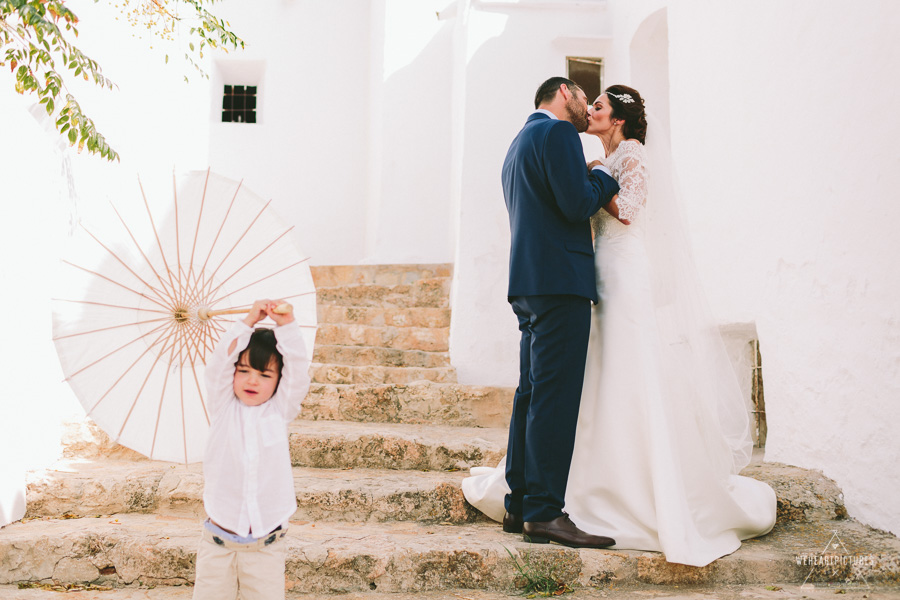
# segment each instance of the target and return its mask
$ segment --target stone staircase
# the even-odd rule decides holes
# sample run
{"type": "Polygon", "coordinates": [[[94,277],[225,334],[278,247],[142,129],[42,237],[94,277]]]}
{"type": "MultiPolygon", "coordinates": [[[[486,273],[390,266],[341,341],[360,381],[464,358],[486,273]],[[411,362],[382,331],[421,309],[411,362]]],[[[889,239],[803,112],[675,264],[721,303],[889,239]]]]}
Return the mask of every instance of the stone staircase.
{"type": "MultiPolygon", "coordinates": [[[[464,500],[459,487],[468,467],[495,463],[504,455],[512,389],[459,385],[448,355],[450,266],[442,265],[315,267],[320,323],[312,371],[314,381],[299,418],[290,427],[290,443],[298,505],[289,530],[286,588],[295,599],[345,593],[347,598],[375,598],[391,593],[393,598],[498,598],[518,589],[524,580],[513,559],[535,572],[549,571],[583,595],[636,594],[640,597],[671,596],[680,585],[701,591],[729,586],[797,586],[807,580],[812,568],[797,557],[819,555],[836,533],[847,552],[868,558],[855,572],[815,573],[813,579],[826,586],[843,577],[883,590],[900,578],[900,541],[848,519],[840,490],[820,473],[767,462],[749,467],[745,473],[771,483],[779,498],[777,526],[769,536],[746,542],[740,550],[701,569],[667,563],[659,553],[586,550],[525,544],[476,512],[464,500]]],[[[27,518],[0,530],[0,599],[43,598],[52,591],[17,587],[83,586],[113,589],[81,592],[81,598],[189,598],[203,513],[201,467],[151,461],[113,443],[91,422],[76,426],[65,441],[66,458],[52,468],[30,474],[27,518]]]]}

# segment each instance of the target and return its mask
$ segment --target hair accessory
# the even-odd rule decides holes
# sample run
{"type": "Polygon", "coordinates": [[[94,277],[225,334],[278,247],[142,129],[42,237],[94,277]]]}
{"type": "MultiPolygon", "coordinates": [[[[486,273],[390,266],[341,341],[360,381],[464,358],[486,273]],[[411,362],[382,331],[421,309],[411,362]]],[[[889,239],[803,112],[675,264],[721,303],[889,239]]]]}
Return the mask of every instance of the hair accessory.
{"type": "Polygon", "coordinates": [[[619,101],[626,104],[634,102],[634,98],[629,94],[627,93],[621,94],[617,94],[606,91],[607,95],[615,98],[619,101]]]}

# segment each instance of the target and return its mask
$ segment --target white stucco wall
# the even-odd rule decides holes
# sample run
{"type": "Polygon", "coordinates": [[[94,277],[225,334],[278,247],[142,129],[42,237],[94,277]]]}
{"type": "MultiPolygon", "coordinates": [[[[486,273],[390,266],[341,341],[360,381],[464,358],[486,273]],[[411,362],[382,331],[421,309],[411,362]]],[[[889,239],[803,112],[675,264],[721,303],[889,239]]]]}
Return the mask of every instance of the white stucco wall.
{"type": "MultiPolygon", "coordinates": [[[[698,263],[714,311],[738,355],[743,339],[754,333],[760,338],[769,429],[767,459],[821,469],[843,487],[850,514],[874,526],[900,532],[898,460],[900,442],[893,431],[900,415],[900,318],[895,299],[900,291],[900,273],[890,262],[900,246],[894,231],[900,210],[892,199],[900,178],[900,157],[893,146],[900,122],[891,103],[900,85],[891,72],[900,52],[896,36],[900,7],[889,2],[870,2],[848,11],[844,2],[749,3],[612,1],[603,19],[562,19],[556,34],[593,23],[582,36],[613,34],[610,43],[595,42],[596,53],[606,59],[606,82],[621,81],[651,89],[657,80],[643,62],[646,48],[631,44],[666,5],[672,137],[698,263]]],[[[514,385],[517,342],[514,320],[505,302],[508,227],[498,178],[502,156],[528,110],[533,87],[544,77],[564,69],[564,52],[527,24],[534,13],[518,8],[505,11],[472,10],[467,16],[464,135],[461,144],[460,245],[457,252],[451,355],[463,381],[514,385]],[[520,108],[495,117],[472,89],[503,70],[511,61],[527,66],[503,82],[506,105],[520,108]],[[532,42],[527,49],[502,42],[526,30],[532,42]]]]}
{"type": "Polygon", "coordinates": [[[264,1],[249,3],[233,0],[217,4],[216,10],[246,42],[246,50],[227,53],[207,51],[203,63],[211,78],[207,81],[181,65],[179,44],[187,41],[186,33],[170,43],[150,36],[131,37],[136,30],[123,25],[125,17],[107,5],[73,0],[72,8],[81,18],[79,44],[118,86],[113,93],[77,83],[72,88],[122,157],[121,164],[108,165],[93,159],[74,161],[79,189],[87,196],[130,184],[138,171],[148,175],[210,166],[268,198],[283,217],[294,225],[313,264],[452,262],[455,241],[449,176],[453,22],[438,20],[436,13],[447,4],[433,0],[349,0],[337,3],[264,1]],[[258,84],[258,123],[254,125],[220,122],[223,83],[258,84]],[[190,84],[183,83],[184,72],[192,76],[190,84]],[[171,59],[168,67],[163,60],[167,50],[171,59]]]}
{"type": "Polygon", "coordinates": [[[372,46],[384,48],[380,64],[372,63],[371,81],[374,112],[370,115],[373,121],[379,124],[370,141],[370,172],[377,174],[369,189],[367,243],[364,261],[370,263],[443,263],[453,261],[452,210],[450,196],[451,114],[454,23],[437,19],[437,13],[449,3],[445,0],[384,0],[383,29],[373,30],[372,46]]]}
{"type": "Polygon", "coordinates": [[[60,449],[61,419],[79,414],[80,406],[66,384],[51,341],[50,299],[54,292],[53,278],[70,224],[71,204],[66,174],[60,161],[63,154],[28,111],[31,101],[14,94],[0,94],[0,115],[18,115],[18,119],[5,119],[2,128],[4,143],[0,144],[0,204],[4,208],[0,224],[0,308],[4,323],[4,340],[0,348],[0,357],[9,370],[0,409],[0,526],[21,518],[25,509],[25,470],[45,466],[56,459],[60,449]]]}
{"type": "Polygon", "coordinates": [[[116,27],[118,12],[86,0],[71,0],[70,7],[81,19],[79,45],[85,53],[100,62],[105,74],[117,84],[116,90],[102,90],[79,80],[69,82],[70,90],[123,158],[119,164],[78,153],[61,142],[44,112],[34,107],[35,97],[15,95],[9,69],[0,70],[0,201],[2,205],[0,310],[6,317],[6,340],[1,351],[4,363],[16,366],[17,376],[8,382],[8,389],[0,408],[0,454],[3,458],[5,472],[0,475],[0,489],[19,486],[24,480],[15,481],[13,471],[43,466],[58,457],[63,420],[83,417],[82,409],[64,380],[51,339],[51,298],[62,294],[54,279],[71,230],[80,215],[105,206],[107,199],[120,199],[137,191],[137,172],[142,171],[169,177],[173,166],[195,168],[206,165],[206,105],[198,100],[207,97],[206,85],[198,80],[187,87],[175,65],[165,68],[163,50],[158,42],[134,38],[129,28],[116,27]]]}
{"type": "MultiPolygon", "coordinates": [[[[3,307],[8,315],[24,311],[3,357],[34,356],[15,396],[30,399],[35,423],[51,405],[70,412],[74,402],[60,380],[48,332],[52,274],[71,216],[134,187],[134,174],[211,166],[273,199],[280,212],[298,227],[315,264],[455,261],[451,357],[464,383],[515,385],[519,333],[506,299],[509,228],[498,175],[506,149],[532,109],[533,90],[544,78],[564,72],[566,55],[604,57],[607,83],[621,81],[645,89],[666,89],[648,57],[659,56],[660,9],[665,8],[671,133],[702,277],[719,322],[759,334],[769,423],[767,459],[821,469],[843,487],[851,516],[900,534],[900,479],[897,475],[900,374],[900,271],[892,267],[900,205],[892,199],[900,185],[900,158],[894,146],[900,127],[893,101],[900,87],[892,67],[900,58],[900,6],[889,0],[872,0],[853,6],[834,0],[715,2],[711,0],[497,1],[348,0],[344,2],[227,2],[217,5],[248,42],[247,52],[217,58],[209,80],[183,84],[178,66],[164,66],[161,42],[134,39],[104,4],[71,0],[82,21],[80,42],[119,86],[113,93],[72,85],[124,160],[119,165],[72,154],[73,208],[53,140],[26,111],[30,99],[10,95],[11,77],[0,71],[4,144],[0,155],[5,251],[3,307]],[[262,96],[259,127],[218,123],[219,84],[240,69],[257,74],[262,96]]],[[[25,445],[51,430],[19,436],[25,445]]]]}
{"type": "Polygon", "coordinates": [[[501,189],[500,172],[507,148],[534,108],[533,99],[539,83],[554,75],[565,75],[565,56],[602,56],[608,53],[609,44],[605,3],[549,3],[527,2],[517,8],[501,2],[477,2],[459,17],[466,32],[464,46],[458,49],[456,59],[465,65],[463,105],[465,113],[460,150],[455,159],[460,161],[459,242],[456,255],[451,336],[451,362],[457,369],[460,382],[515,386],[518,378],[518,324],[507,302],[509,242],[509,221],[501,189]],[[514,43],[510,40],[528,40],[524,43],[514,43]]]}
{"type": "Polygon", "coordinates": [[[723,322],[755,322],[760,338],[769,430],[766,459],[821,469],[841,485],[851,515],[877,527],[900,534],[900,480],[898,476],[900,393],[900,273],[893,263],[900,247],[896,231],[900,209],[894,198],[900,182],[900,158],[895,143],[900,127],[894,100],[900,91],[894,67],[900,57],[900,6],[892,2],[867,2],[849,7],[845,2],[755,2],[750,4],[674,1],[669,10],[673,140],[700,268],[713,306],[723,322]]]}
{"type": "Polygon", "coordinates": [[[272,0],[252,3],[232,1],[221,4],[221,10],[247,44],[245,51],[217,57],[210,97],[209,163],[219,172],[246,177],[246,184],[264,196],[273,198],[280,213],[295,225],[314,264],[399,263],[451,262],[452,253],[449,169],[449,144],[452,26],[437,19],[436,13],[446,2],[406,0],[283,3],[272,0]],[[220,123],[221,84],[241,84],[242,77],[248,83],[259,81],[259,124],[220,123]],[[259,14],[276,15],[279,27],[259,14]]]}
{"type": "Polygon", "coordinates": [[[243,51],[217,55],[209,93],[209,158],[212,169],[236,179],[243,178],[250,189],[267,198],[284,218],[294,224],[312,263],[356,263],[363,257],[365,215],[360,200],[365,198],[369,115],[366,108],[370,92],[367,84],[370,10],[367,2],[225,2],[217,6],[247,45],[243,51]],[[221,122],[222,85],[257,84],[257,124],[221,122]]]}
{"type": "Polygon", "coordinates": [[[900,57],[900,6],[892,2],[766,2],[742,6],[695,2],[673,2],[669,12],[672,72],[672,117],[675,147],[686,198],[691,198],[691,217],[699,264],[714,306],[723,320],[756,321],[761,346],[769,430],[766,459],[821,469],[841,485],[851,515],[880,528],[900,533],[900,482],[897,465],[900,447],[895,425],[900,421],[900,315],[896,299],[900,293],[900,272],[893,263],[900,247],[896,231],[900,208],[894,200],[900,181],[900,158],[894,141],[900,133],[895,100],[900,90],[895,67],[900,57]]]}

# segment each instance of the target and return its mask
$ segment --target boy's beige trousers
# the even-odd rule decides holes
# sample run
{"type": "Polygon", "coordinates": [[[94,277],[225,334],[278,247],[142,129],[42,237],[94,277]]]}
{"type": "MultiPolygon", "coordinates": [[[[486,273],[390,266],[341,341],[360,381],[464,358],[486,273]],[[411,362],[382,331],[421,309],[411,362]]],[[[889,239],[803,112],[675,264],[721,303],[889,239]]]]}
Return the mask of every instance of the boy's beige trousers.
{"type": "Polygon", "coordinates": [[[197,557],[193,600],[236,600],[240,589],[240,600],[285,600],[285,570],[286,544],[283,531],[278,531],[274,541],[266,545],[266,537],[256,543],[242,544],[216,538],[212,532],[204,528],[197,557]]]}

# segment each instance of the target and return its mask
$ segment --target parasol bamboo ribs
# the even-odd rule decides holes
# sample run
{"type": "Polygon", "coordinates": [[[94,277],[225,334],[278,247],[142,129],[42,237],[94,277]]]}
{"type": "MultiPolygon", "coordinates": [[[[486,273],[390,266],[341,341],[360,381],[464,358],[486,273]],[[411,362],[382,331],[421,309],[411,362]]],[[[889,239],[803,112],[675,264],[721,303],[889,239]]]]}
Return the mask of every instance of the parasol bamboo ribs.
{"type": "MultiPolygon", "coordinates": [[[[197,314],[198,318],[205,321],[214,316],[223,315],[248,313],[251,309],[251,307],[234,309],[210,310],[205,307],[199,307],[197,310],[197,314]]],[[[273,311],[277,314],[287,314],[293,309],[292,305],[288,303],[282,303],[275,307],[273,311]]]]}

